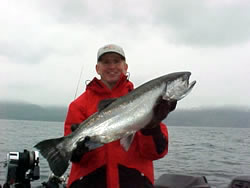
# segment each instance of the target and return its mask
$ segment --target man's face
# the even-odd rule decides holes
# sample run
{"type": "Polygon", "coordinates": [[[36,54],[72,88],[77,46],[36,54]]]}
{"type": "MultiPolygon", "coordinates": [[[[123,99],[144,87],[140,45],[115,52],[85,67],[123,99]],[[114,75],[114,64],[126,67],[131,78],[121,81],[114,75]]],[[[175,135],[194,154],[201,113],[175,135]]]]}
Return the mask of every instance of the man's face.
{"type": "Polygon", "coordinates": [[[126,74],[127,72],[128,66],[119,54],[115,53],[106,53],[108,54],[104,54],[99,61],[96,66],[96,70],[97,72],[101,77],[101,79],[107,86],[111,88],[119,81],[121,73],[126,74]]]}

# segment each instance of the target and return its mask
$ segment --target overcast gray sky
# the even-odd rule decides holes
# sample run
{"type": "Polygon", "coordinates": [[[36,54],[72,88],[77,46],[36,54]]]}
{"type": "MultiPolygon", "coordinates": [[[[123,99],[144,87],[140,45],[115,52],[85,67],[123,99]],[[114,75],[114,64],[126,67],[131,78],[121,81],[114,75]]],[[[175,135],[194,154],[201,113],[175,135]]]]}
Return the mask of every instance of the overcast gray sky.
{"type": "Polygon", "coordinates": [[[250,106],[250,24],[250,0],[160,0],[156,1],[150,0],[128,0],[124,1],[110,0],[105,1],[101,0],[10,0],[1,2],[0,11],[0,100],[6,100],[23,101],[41,105],[68,105],[74,98],[82,66],[83,71],[78,90],[77,97],[85,90],[85,80],[90,80],[96,75],[95,70],[97,49],[105,44],[114,43],[120,45],[124,48],[129,66],[130,80],[134,82],[135,87],[149,80],[164,74],[177,71],[192,71],[191,80],[196,80],[197,84],[191,93],[178,104],[180,108],[238,105],[243,106],[250,106]]]}

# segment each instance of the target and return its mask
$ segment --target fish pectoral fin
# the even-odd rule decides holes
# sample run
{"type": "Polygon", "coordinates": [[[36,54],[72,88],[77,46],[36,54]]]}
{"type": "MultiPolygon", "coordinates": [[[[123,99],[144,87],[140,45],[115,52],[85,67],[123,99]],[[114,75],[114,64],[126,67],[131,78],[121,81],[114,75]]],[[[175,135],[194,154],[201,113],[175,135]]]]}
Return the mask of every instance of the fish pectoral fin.
{"type": "Polygon", "coordinates": [[[134,137],[135,134],[131,134],[127,136],[120,139],[120,143],[126,152],[127,151],[128,151],[130,147],[131,143],[132,144],[134,137]]]}
{"type": "Polygon", "coordinates": [[[98,111],[100,111],[107,107],[109,105],[117,99],[118,98],[113,98],[109,99],[105,99],[99,102],[98,107],[98,111]]]}

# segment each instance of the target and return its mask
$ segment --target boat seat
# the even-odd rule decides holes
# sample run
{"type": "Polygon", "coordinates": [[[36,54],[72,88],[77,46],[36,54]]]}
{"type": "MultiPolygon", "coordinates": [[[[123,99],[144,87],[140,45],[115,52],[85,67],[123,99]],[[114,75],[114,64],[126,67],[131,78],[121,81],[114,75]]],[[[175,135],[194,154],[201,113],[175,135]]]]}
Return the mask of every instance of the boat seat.
{"type": "Polygon", "coordinates": [[[154,186],[156,187],[154,188],[211,188],[211,186],[209,185],[205,176],[192,176],[177,174],[163,174],[157,179],[154,186]]]}
{"type": "Polygon", "coordinates": [[[250,176],[238,176],[234,178],[233,179],[229,185],[228,188],[250,188],[250,176]]]}

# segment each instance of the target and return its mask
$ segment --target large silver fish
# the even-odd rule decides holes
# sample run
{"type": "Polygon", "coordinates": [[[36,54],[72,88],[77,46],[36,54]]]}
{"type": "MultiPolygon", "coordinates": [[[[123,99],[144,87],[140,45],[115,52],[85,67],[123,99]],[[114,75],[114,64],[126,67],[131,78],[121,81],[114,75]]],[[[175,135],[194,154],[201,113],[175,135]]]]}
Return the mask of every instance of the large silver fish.
{"type": "Polygon", "coordinates": [[[135,132],[145,127],[152,119],[154,114],[153,109],[156,104],[158,99],[162,97],[165,100],[179,100],[185,97],[192,89],[196,82],[189,83],[190,72],[176,72],[156,78],[138,87],[126,95],[108,102],[110,103],[105,102],[101,105],[100,109],[86,120],[80,124],[78,129],[77,129],[71,134],[67,136],[59,138],[46,140],[34,145],[47,160],[52,171],[55,175],[60,176],[67,170],[72,153],[72,150],[76,148],[78,142],[82,141],[87,135],[91,139],[85,144],[91,150],[101,146],[101,145],[120,139],[121,144],[127,151],[133,139],[135,132]]]}

